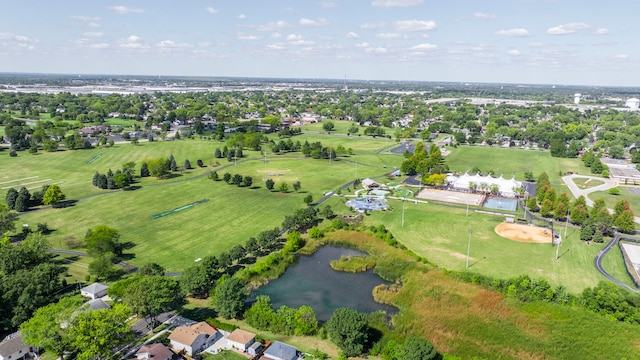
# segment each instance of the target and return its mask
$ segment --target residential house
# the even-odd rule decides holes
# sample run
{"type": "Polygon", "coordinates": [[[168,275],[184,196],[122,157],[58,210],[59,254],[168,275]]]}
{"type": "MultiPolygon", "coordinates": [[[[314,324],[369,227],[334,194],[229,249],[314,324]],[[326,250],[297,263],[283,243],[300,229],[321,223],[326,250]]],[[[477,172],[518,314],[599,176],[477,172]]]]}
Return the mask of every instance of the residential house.
{"type": "Polygon", "coordinates": [[[298,353],[296,348],[287,344],[276,341],[270,346],[265,350],[261,359],[280,360],[294,360],[298,359],[298,353]]]}
{"type": "Polygon", "coordinates": [[[230,347],[234,348],[243,352],[246,352],[251,345],[255,342],[255,337],[256,335],[250,332],[239,329],[235,329],[228,337],[227,335],[227,340],[230,347]]]}
{"type": "Polygon", "coordinates": [[[93,299],[88,301],[84,304],[88,309],[92,310],[96,310],[107,309],[111,307],[101,299],[97,298],[98,299],[93,299]]]}
{"type": "Polygon", "coordinates": [[[95,299],[103,297],[107,294],[108,286],[96,282],[81,289],[81,295],[93,299],[95,299]]]}
{"type": "Polygon", "coordinates": [[[175,328],[169,337],[172,348],[179,353],[183,351],[190,356],[193,356],[214,344],[219,339],[223,336],[213,327],[205,322],[200,322],[189,326],[180,326],[175,328]]]}
{"type": "Polygon", "coordinates": [[[262,344],[259,342],[255,342],[247,349],[247,353],[250,355],[254,357],[261,353],[262,348],[262,344]]]}
{"type": "Polygon", "coordinates": [[[156,343],[152,344],[144,345],[136,352],[136,356],[138,360],[170,360],[180,358],[173,351],[164,345],[160,343],[156,343]]]}
{"type": "Polygon", "coordinates": [[[16,332],[5,337],[0,343],[0,360],[14,360],[30,358],[34,357],[37,355],[32,347],[24,344],[20,333],[16,332]]]}

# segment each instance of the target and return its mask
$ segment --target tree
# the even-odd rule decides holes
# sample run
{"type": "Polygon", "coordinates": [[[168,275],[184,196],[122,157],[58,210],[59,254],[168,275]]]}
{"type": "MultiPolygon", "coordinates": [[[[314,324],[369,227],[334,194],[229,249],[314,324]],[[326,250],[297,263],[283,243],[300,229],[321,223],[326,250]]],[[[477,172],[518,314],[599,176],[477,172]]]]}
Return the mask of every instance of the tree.
{"type": "Polygon", "coordinates": [[[118,173],[113,176],[113,183],[115,188],[118,189],[124,188],[130,185],[129,179],[125,173],[118,173]]]}
{"type": "Polygon", "coordinates": [[[244,186],[247,187],[251,187],[253,180],[251,176],[245,176],[243,179],[244,186]]]}
{"type": "Polygon", "coordinates": [[[14,211],[10,210],[6,205],[0,203],[0,237],[7,232],[15,231],[15,221],[19,215],[14,211]]]}
{"type": "Polygon", "coordinates": [[[43,349],[56,355],[62,360],[65,352],[70,351],[72,339],[69,334],[71,322],[78,307],[82,304],[82,300],[78,297],[64,297],[58,302],[47,305],[38,309],[31,318],[20,326],[20,330],[24,343],[43,349]]]}
{"type": "Polygon", "coordinates": [[[322,127],[325,131],[330,132],[334,129],[335,125],[332,121],[326,121],[325,123],[324,121],[322,127]]]}
{"type": "Polygon", "coordinates": [[[298,192],[301,188],[301,183],[300,181],[296,181],[293,183],[293,187],[294,191],[298,192]]]}
{"type": "Polygon", "coordinates": [[[287,193],[288,191],[288,184],[286,182],[282,182],[284,183],[281,183],[278,189],[279,191],[283,193],[287,193]]]}
{"type": "Polygon", "coordinates": [[[210,173],[209,178],[210,179],[213,181],[219,181],[219,176],[217,172],[218,171],[214,171],[210,173]]]}
{"type": "Polygon", "coordinates": [[[318,327],[318,323],[315,311],[309,306],[304,305],[296,310],[295,317],[295,334],[301,336],[305,336],[314,335],[317,331],[318,327]]]}
{"type": "Polygon", "coordinates": [[[542,205],[540,209],[540,214],[543,216],[548,217],[552,215],[553,211],[553,202],[549,199],[545,199],[542,203],[542,205]]]}
{"type": "Polygon", "coordinates": [[[150,175],[150,173],[148,168],[148,164],[149,163],[145,162],[141,164],[140,177],[149,177],[150,175]]]}
{"type": "Polygon", "coordinates": [[[19,195],[18,191],[13,188],[10,188],[7,192],[5,199],[6,201],[7,207],[11,210],[15,210],[15,204],[17,199],[19,195]]]}
{"type": "Polygon", "coordinates": [[[70,336],[72,339],[72,347],[79,351],[75,359],[82,360],[91,360],[95,359],[108,360],[117,359],[121,356],[113,350],[121,345],[129,343],[135,337],[127,321],[132,312],[125,305],[119,304],[114,304],[113,308],[107,309],[95,310],[78,313],[73,321],[69,331],[70,336]]]}
{"type": "Polygon", "coordinates": [[[105,225],[99,225],[94,228],[88,230],[85,236],[85,240],[88,254],[92,256],[97,257],[107,253],[111,253],[118,256],[122,254],[122,246],[119,241],[120,235],[118,231],[105,225]]]}
{"type": "Polygon", "coordinates": [[[594,226],[591,222],[587,222],[582,225],[580,231],[580,240],[588,242],[592,240],[595,230],[594,226]]]}
{"type": "Polygon", "coordinates": [[[219,315],[227,319],[235,318],[243,312],[245,296],[244,291],[244,283],[239,278],[233,277],[224,277],[219,279],[215,287],[212,291],[211,296],[214,308],[219,315]]]}
{"type": "Polygon", "coordinates": [[[313,196],[310,194],[309,194],[304,197],[304,203],[308,205],[311,205],[309,204],[313,203],[313,196]]]}
{"type": "Polygon", "coordinates": [[[539,207],[537,203],[537,201],[535,197],[529,197],[527,201],[527,208],[531,211],[539,211],[540,208],[539,207]]]}
{"type": "Polygon", "coordinates": [[[524,175],[525,180],[530,182],[535,180],[535,178],[533,174],[534,173],[530,171],[526,171],[525,170],[524,175]]]}
{"type": "Polygon", "coordinates": [[[591,168],[591,172],[594,174],[601,174],[604,169],[605,169],[604,166],[599,158],[595,158],[592,163],[591,168]]]}
{"type": "Polygon", "coordinates": [[[217,158],[222,158],[223,156],[219,148],[216,148],[214,153],[214,157],[217,158]]]}
{"type": "Polygon", "coordinates": [[[184,169],[192,169],[192,166],[189,160],[187,159],[185,159],[184,164],[184,169]]]}
{"type": "Polygon", "coordinates": [[[51,184],[47,189],[42,197],[42,203],[56,207],[56,204],[65,199],[65,195],[57,184],[51,184]]]}
{"type": "Polygon", "coordinates": [[[119,269],[115,267],[114,263],[115,257],[113,253],[105,253],[95,258],[89,265],[88,268],[88,273],[102,279],[111,279],[116,277],[119,273],[119,269]]]}
{"type": "Polygon", "coordinates": [[[267,179],[265,182],[265,186],[269,191],[273,190],[274,186],[275,186],[275,182],[271,179],[267,179]]]}
{"type": "Polygon", "coordinates": [[[326,205],[322,210],[323,217],[326,219],[329,219],[333,217],[334,215],[334,213],[330,205],[326,205]]]}
{"type": "Polygon", "coordinates": [[[31,196],[28,190],[24,187],[22,187],[19,192],[14,205],[13,209],[18,212],[23,212],[29,209],[29,201],[31,196]]]}
{"type": "Polygon", "coordinates": [[[269,295],[259,295],[254,303],[244,314],[244,320],[251,326],[261,330],[270,330],[277,321],[276,313],[273,310],[269,295]]]}
{"type": "Polygon", "coordinates": [[[405,341],[403,348],[401,360],[432,360],[436,359],[438,355],[437,352],[431,343],[425,339],[413,336],[409,336],[405,341]]]}
{"type": "Polygon", "coordinates": [[[634,214],[631,208],[623,211],[620,215],[615,218],[613,225],[617,227],[621,231],[627,233],[632,233],[635,229],[634,214]]]}
{"type": "Polygon", "coordinates": [[[161,178],[165,176],[169,173],[170,169],[170,161],[165,158],[157,158],[148,161],[147,163],[149,172],[150,175],[157,178],[161,178]]]}
{"type": "Polygon", "coordinates": [[[173,154],[171,154],[169,160],[169,165],[170,171],[174,172],[177,171],[177,164],[173,154]]]}
{"type": "Polygon", "coordinates": [[[238,186],[242,185],[243,181],[243,176],[239,174],[234,174],[232,178],[232,182],[231,183],[238,186]]]}
{"type": "Polygon", "coordinates": [[[226,173],[223,175],[223,179],[226,183],[230,183],[231,179],[232,179],[232,175],[230,173],[226,173]]]}
{"type": "Polygon", "coordinates": [[[151,263],[146,263],[144,264],[139,268],[137,273],[142,276],[163,276],[165,273],[165,268],[158,264],[153,262],[149,262],[151,263]]]}
{"type": "Polygon", "coordinates": [[[582,224],[586,221],[587,221],[589,215],[585,205],[580,204],[576,204],[571,210],[569,214],[571,222],[577,224],[582,224]]]}
{"type": "Polygon", "coordinates": [[[182,291],[196,298],[206,298],[210,291],[212,286],[205,268],[201,264],[197,264],[185,269],[180,278],[182,291]]]}
{"type": "Polygon", "coordinates": [[[364,351],[364,348],[368,338],[368,331],[367,316],[352,309],[346,308],[338,308],[333,314],[326,324],[327,332],[332,341],[341,349],[345,356],[349,357],[361,355],[364,351]]]}
{"type": "Polygon", "coordinates": [[[126,286],[126,290],[122,295],[122,300],[131,308],[133,312],[146,319],[150,329],[153,329],[157,323],[157,316],[164,312],[178,309],[187,302],[185,296],[181,291],[179,282],[175,279],[159,275],[154,276],[142,276],[126,286]]]}

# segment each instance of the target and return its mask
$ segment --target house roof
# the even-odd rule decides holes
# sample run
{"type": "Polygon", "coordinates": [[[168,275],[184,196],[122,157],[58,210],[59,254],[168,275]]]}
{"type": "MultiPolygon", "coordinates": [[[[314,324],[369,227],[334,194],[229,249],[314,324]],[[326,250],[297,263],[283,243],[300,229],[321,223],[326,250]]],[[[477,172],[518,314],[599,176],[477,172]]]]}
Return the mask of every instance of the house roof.
{"type": "Polygon", "coordinates": [[[240,329],[235,329],[227,338],[228,340],[243,344],[247,344],[248,343],[255,338],[256,335],[250,332],[240,329]]]}
{"type": "Polygon", "coordinates": [[[106,290],[110,287],[107,286],[96,282],[81,289],[81,292],[85,292],[91,294],[96,294],[106,290]]]}
{"type": "Polygon", "coordinates": [[[143,345],[135,354],[138,355],[148,353],[149,355],[148,359],[167,359],[173,357],[174,353],[168,348],[164,345],[160,343],[155,343],[153,344],[143,345]]]}
{"type": "Polygon", "coordinates": [[[193,344],[193,343],[199,335],[203,334],[211,336],[216,334],[217,330],[205,322],[200,322],[189,326],[180,326],[174,329],[174,330],[169,337],[170,340],[173,340],[182,344],[189,345],[193,344]]]}
{"type": "Polygon", "coordinates": [[[377,186],[378,184],[375,180],[368,178],[366,178],[361,181],[361,183],[365,186],[377,186]]]}
{"type": "Polygon", "coordinates": [[[89,300],[89,301],[85,303],[92,310],[107,309],[111,307],[101,299],[97,299],[89,300]]]}
{"type": "Polygon", "coordinates": [[[8,356],[14,354],[20,350],[28,347],[22,342],[21,334],[18,332],[15,333],[11,334],[4,338],[0,344],[0,354],[3,358],[7,358],[8,356]]]}
{"type": "Polygon", "coordinates": [[[297,350],[295,347],[276,341],[264,352],[264,356],[271,357],[275,357],[281,359],[288,360],[293,359],[297,359],[297,350]]]}

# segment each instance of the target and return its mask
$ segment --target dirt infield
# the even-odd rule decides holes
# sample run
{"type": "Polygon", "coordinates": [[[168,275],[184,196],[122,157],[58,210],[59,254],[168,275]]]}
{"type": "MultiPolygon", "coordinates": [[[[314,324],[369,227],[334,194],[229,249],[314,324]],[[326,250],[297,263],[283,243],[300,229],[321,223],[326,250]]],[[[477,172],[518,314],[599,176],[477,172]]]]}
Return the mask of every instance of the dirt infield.
{"type": "Polygon", "coordinates": [[[481,206],[484,199],[484,195],[459,192],[443,190],[425,188],[415,197],[422,199],[438,201],[468,205],[477,206],[481,206]]]}
{"type": "Polygon", "coordinates": [[[501,222],[495,229],[496,233],[501,236],[508,239],[521,242],[544,243],[552,243],[551,230],[530,225],[516,224],[501,222]]]}

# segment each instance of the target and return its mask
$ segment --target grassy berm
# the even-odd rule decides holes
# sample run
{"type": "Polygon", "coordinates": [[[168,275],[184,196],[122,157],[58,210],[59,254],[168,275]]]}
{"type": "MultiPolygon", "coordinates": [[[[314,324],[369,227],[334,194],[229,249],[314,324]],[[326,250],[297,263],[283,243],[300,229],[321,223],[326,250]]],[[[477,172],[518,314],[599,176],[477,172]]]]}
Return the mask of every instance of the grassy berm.
{"type": "Polygon", "coordinates": [[[382,241],[362,233],[339,231],[328,234],[329,242],[348,243],[369,253],[377,263],[376,270],[382,277],[395,280],[403,285],[385,290],[378,289],[375,293],[377,300],[394,304],[400,308],[400,313],[392,318],[393,330],[381,329],[387,338],[402,341],[409,333],[422,336],[430,340],[439,352],[455,355],[465,359],[476,357],[493,359],[638,359],[640,348],[640,330],[638,326],[613,321],[579,307],[540,303],[522,303],[506,297],[499,293],[457,280],[431,265],[417,261],[415,256],[407,251],[391,248],[382,241]]]}

